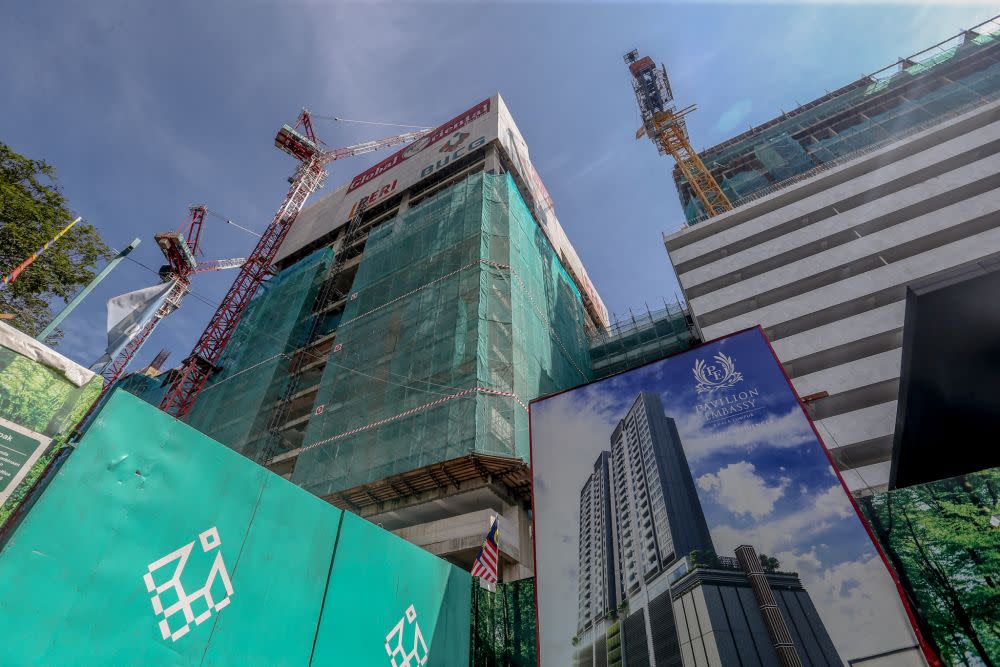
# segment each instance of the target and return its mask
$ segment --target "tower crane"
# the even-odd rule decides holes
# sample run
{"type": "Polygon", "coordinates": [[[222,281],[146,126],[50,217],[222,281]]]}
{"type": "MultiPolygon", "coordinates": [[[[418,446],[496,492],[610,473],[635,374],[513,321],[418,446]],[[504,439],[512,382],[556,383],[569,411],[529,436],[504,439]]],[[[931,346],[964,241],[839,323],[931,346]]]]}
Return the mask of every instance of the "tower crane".
{"type": "Polygon", "coordinates": [[[112,387],[161,320],[179,307],[182,298],[188,292],[192,276],[201,273],[239,267],[245,262],[245,258],[238,258],[198,262],[195,258],[200,251],[199,242],[205,216],[209,211],[204,205],[190,206],[188,219],[177,231],[158,233],[154,237],[167,262],[160,270],[160,278],[165,283],[173,283],[162,304],[140,331],[133,336],[122,350],[101,372],[105,381],[102,395],[112,387]]]}
{"type": "Polygon", "coordinates": [[[673,96],[665,68],[661,65],[659,69],[649,56],[639,58],[637,50],[632,50],[623,56],[632,76],[632,83],[644,125],[636,133],[636,139],[640,139],[644,134],[652,140],[660,154],[671,154],[709,217],[731,210],[733,206],[715,179],[691,146],[686,127],[685,116],[696,109],[695,104],[678,110],[673,103],[673,96]]]}
{"type": "Polygon", "coordinates": [[[215,367],[257,289],[271,272],[271,263],[309,196],[321,186],[326,176],[325,167],[333,161],[405,143],[428,135],[434,128],[425,128],[391,137],[362,143],[345,148],[323,149],[314,131],[310,111],[303,109],[294,127],[283,124],[275,138],[275,146],[298,161],[298,167],[289,181],[291,185],[281,206],[261,236],[256,246],[242,265],[239,273],[164,396],[159,408],[181,420],[188,414],[215,367]]]}

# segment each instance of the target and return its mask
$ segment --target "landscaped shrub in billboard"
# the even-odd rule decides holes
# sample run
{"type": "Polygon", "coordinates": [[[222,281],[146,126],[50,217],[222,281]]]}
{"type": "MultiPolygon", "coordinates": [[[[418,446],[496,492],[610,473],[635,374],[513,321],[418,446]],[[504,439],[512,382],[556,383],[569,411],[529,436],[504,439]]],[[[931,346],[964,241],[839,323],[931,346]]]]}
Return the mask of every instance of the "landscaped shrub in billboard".
{"type": "Polygon", "coordinates": [[[598,382],[531,403],[531,423],[540,665],[845,665],[923,665],[924,655],[895,583],[762,332],[755,328],[598,382]]]}
{"type": "Polygon", "coordinates": [[[97,376],[8,325],[0,323],[0,527],[6,522],[57,450],[64,445],[70,432],[100,394],[103,378],[97,376]]]}
{"type": "Polygon", "coordinates": [[[943,660],[950,665],[1000,665],[1000,467],[925,484],[908,487],[864,498],[862,507],[917,613],[926,637],[933,643],[943,660]]]}

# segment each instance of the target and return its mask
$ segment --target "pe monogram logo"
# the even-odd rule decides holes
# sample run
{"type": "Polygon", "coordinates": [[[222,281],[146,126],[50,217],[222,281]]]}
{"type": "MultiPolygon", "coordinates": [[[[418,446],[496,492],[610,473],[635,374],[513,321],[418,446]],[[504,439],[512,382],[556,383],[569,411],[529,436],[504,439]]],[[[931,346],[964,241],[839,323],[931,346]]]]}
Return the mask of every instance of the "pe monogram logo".
{"type": "Polygon", "coordinates": [[[385,649],[390,658],[393,667],[421,667],[427,663],[428,657],[428,650],[419,626],[416,620],[417,615],[414,606],[410,604],[404,615],[393,628],[386,637],[385,649]],[[406,641],[407,637],[411,637],[410,641],[406,641]],[[406,651],[409,645],[410,650],[406,651]]]}
{"type": "Polygon", "coordinates": [[[203,586],[191,592],[186,591],[181,580],[196,543],[192,541],[148,565],[143,578],[147,589],[152,594],[151,601],[155,615],[160,618],[159,627],[163,639],[177,640],[189,632],[191,623],[199,625],[229,604],[233,590],[220,548],[221,542],[216,526],[199,534],[198,539],[202,551],[208,557],[196,559],[213,562],[207,572],[196,574],[196,581],[204,575],[203,586]],[[214,550],[214,560],[210,560],[214,550]]]}
{"type": "Polygon", "coordinates": [[[694,376],[697,381],[697,393],[711,393],[718,390],[732,387],[744,379],[742,374],[735,369],[735,365],[731,357],[720,352],[711,359],[716,363],[707,363],[702,359],[697,359],[692,370],[694,376]]]}

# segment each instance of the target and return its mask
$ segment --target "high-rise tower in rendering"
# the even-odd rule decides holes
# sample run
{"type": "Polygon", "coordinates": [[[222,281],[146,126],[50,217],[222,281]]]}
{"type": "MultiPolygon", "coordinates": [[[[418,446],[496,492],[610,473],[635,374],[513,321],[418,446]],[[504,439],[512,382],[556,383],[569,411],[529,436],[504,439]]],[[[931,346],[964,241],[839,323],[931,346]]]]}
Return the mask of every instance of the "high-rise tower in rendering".
{"type": "Polygon", "coordinates": [[[682,667],[747,664],[780,667],[795,664],[811,667],[843,664],[807,592],[795,573],[765,570],[752,546],[746,544],[736,549],[739,559],[717,555],[675,421],[665,414],[659,394],[642,391],[610,434],[611,451],[602,451],[581,490],[578,553],[578,611],[574,658],[576,667],[636,665],[682,667]]]}

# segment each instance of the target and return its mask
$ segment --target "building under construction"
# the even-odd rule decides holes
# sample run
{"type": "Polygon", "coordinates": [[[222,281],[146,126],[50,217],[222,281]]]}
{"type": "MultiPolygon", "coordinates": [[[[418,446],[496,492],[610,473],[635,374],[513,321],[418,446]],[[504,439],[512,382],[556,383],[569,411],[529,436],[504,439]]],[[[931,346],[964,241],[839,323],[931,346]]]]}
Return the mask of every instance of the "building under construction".
{"type": "MultiPolygon", "coordinates": [[[[260,289],[188,418],[189,424],[334,504],[353,511],[454,562],[470,566],[493,513],[502,515],[500,542],[504,578],[513,580],[532,573],[532,553],[527,512],[530,488],[527,403],[535,397],[584,383],[594,377],[589,348],[604,346],[608,363],[629,363],[613,349],[617,332],[608,330],[608,314],[554,214],[553,205],[528,156],[528,149],[500,97],[492,96],[364,172],[304,210],[277,255],[278,274],[260,289]],[[339,255],[341,267],[331,276],[330,267],[339,255]]],[[[648,323],[670,320],[662,332],[638,322],[624,329],[648,343],[686,346],[691,340],[683,313],[674,307],[648,323]]]]}
{"type": "MultiPolygon", "coordinates": [[[[1000,65],[997,58],[997,22],[989,21],[837,89],[701,152],[700,156],[731,202],[737,206],[762,196],[791,179],[805,178],[815,170],[827,169],[862,149],[871,149],[949,117],[957,115],[979,103],[983,98],[993,96],[1000,87],[1000,65]]],[[[673,175],[688,224],[700,222],[708,216],[679,167],[675,167],[673,175]]]]}
{"type": "MultiPolygon", "coordinates": [[[[954,333],[937,337],[931,357],[909,353],[916,295],[996,270],[1000,257],[1000,16],[756,127],[700,154],[735,206],[732,210],[704,219],[684,180],[674,172],[688,225],[663,238],[699,336],[706,341],[750,327],[762,326],[850,488],[861,495],[891,485],[893,450],[900,448],[903,416],[929,412],[906,404],[915,394],[926,395],[939,412],[947,395],[975,396],[964,379],[938,394],[907,380],[930,368],[938,378],[957,364],[968,378],[982,377],[987,357],[974,358],[966,345],[964,359],[943,362],[964,345],[954,333]]],[[[976,291],[957,288],[973,312],[992,312],[976,291]]],[[[949,315],[958,330],[993,326],[949,315]]],[[[930,453],[940,469],[956,456],[930,453]]]]}

